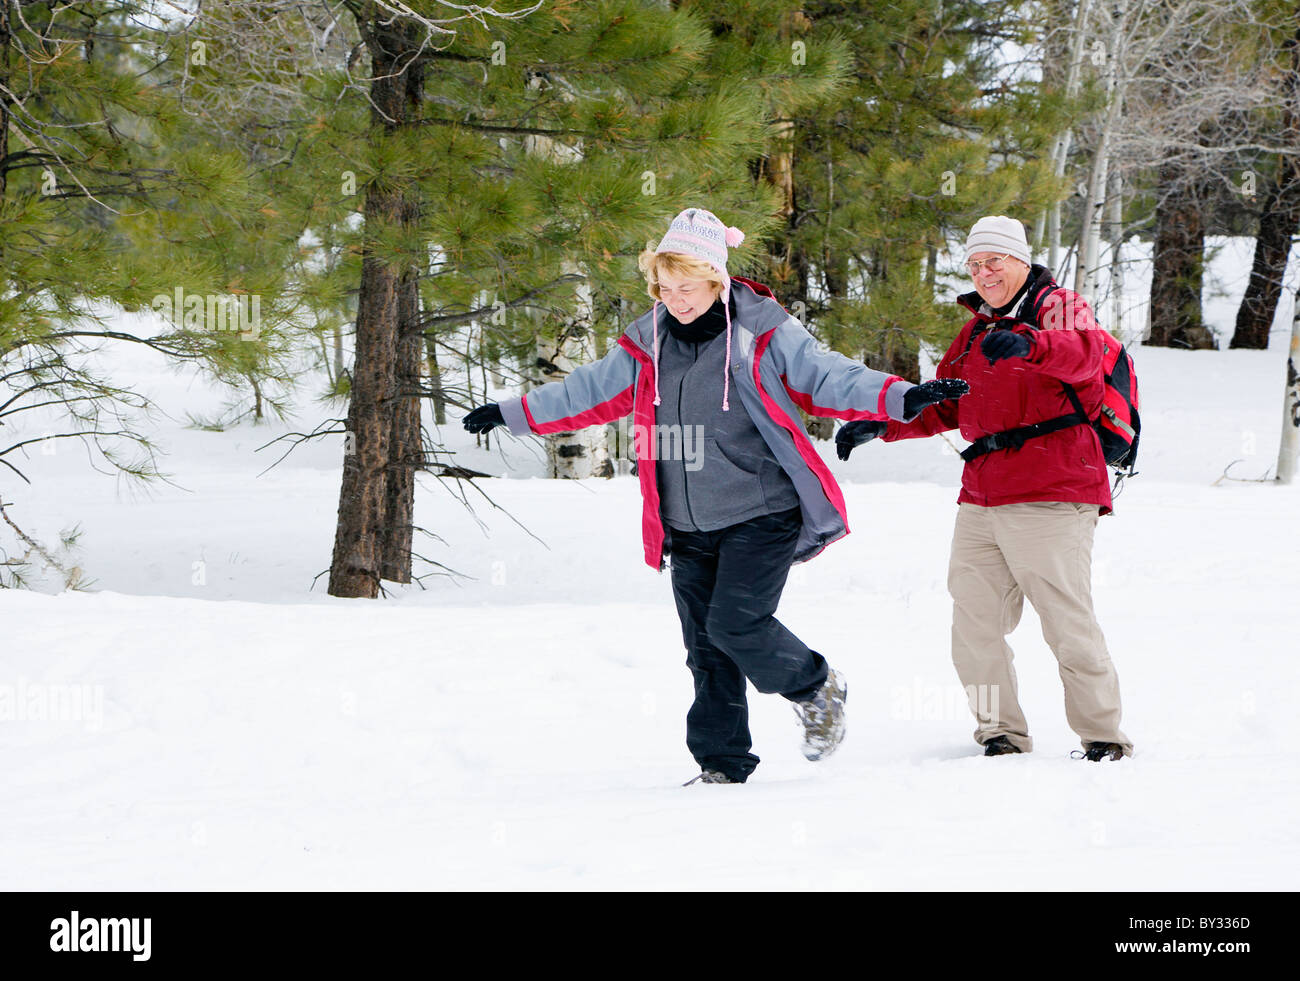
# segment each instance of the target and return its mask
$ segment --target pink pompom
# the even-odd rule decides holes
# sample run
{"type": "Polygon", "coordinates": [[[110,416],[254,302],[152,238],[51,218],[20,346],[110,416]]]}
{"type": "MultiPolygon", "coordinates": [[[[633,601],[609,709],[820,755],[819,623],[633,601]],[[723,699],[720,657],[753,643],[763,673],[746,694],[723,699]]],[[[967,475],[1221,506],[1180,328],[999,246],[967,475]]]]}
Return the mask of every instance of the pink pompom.
{"type": "Polygon", "coordinates": [[[727,228],[724,236],[726,244],[729,248],[733,248],[737,247],[743,243],[745,236],[743,232],[737,227],[732,226],[727,228]]]}

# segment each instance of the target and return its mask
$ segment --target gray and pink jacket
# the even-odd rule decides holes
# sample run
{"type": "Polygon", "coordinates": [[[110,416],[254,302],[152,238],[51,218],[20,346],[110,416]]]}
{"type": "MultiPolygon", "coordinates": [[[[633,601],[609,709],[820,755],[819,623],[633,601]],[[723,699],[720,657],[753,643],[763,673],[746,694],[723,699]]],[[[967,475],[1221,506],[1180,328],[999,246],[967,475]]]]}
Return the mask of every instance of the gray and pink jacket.
{"type": "MultiPolygon", "coordinates": [[[[849,532],[842,490],[802,426],[797,408],[814,415],[850,420],[905,420],[902,400],[912,384],[899,377],[876,371],[835,352],[822,349],[812,335],[773,298],[768,288],[737,277],[731,277],[736,313],[730,358],[731,390],[738,394],[773,455],[796,486],[804,523],[795,550],[795,562],[806,561],[849,532]]],[[[612,351],[598,362],[581,366],[566,377],[499,404],[504,419],[514,435],[565,433],[632,415],[634,432],[653,433],[656,420],[655,398],[656,306],[629,325],[612,351]]],[[[643,504],[642,525],[645,561],[654,569],[663,569],[665,532],[660,509],[653,438],[634,439],[643,504]]]]}

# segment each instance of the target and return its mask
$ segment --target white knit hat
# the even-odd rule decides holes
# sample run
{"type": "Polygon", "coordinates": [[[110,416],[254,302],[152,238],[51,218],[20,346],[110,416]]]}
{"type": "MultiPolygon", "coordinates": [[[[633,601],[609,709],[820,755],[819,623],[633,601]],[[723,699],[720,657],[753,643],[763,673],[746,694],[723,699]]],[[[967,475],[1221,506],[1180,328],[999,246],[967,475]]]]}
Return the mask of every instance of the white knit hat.
{"type": "Polygon", "coordinates": [[[709,211],[701,208],[688,208],[676,216],[656,249],[656,253],[679,253],[699,259],[709,264],[722,275],[724,284],[724,299],[729,291],[730,279],[727,269],[728,247],[735,247],[743,243],[744,235],[738,228],[725,226],[722,221],[709,211]]]}
{"type": "Polygon", "coordinates": [[[1032,261],[1024,226],[1019,220],[1000,215],[984,217],[978,220],[972,228],[966,242],[966,259],[979,252],[991,252],[999,254],[1008,254],[1029,265],[1032,261]]]}
{"type": "MultiPolygon", "coordinates": [[[[741,230],[733,226],[727,226],[710,211],[700,208],[688,208],[676,216],[656,249],[656,253],[679,253],[704,261],[720,273],[723,281],[721,297],[726,323],[726,355],[723,365],[724,378],[722,408],[729,412],[729,377],[728,366],[730,362],[732,330],[730,311],[730,300],[731,279],[727,270],[728,248],[738,247],[746,237],[741,230]]],[[[659,374],[658,299],[652,309],[654,365],[654,406],[660,405],[659,374]]]]}

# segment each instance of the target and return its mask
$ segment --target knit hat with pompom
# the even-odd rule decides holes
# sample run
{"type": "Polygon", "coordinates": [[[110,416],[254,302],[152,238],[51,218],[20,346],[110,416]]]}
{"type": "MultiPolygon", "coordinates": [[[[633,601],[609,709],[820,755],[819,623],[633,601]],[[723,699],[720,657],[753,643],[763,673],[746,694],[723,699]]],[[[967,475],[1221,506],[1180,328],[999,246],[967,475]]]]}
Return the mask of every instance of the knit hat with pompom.
{"type": "Polygon", "coordinates": [[[656,249],[656,253],[672,252],[688,255],[706,262],[719,272],[724,278],[724,299],[728,293],[731,280],[727,271],[728,249],[739,246],[744,240],[744,234],[739,228],[726,226],[712,213],[702,208],[688,208],[674,218],[667,232],[656,249]]]}
{"type": "MultiPolygon", "coordinates": [[[[745,236],[741,230],[733,226],[726,226],[712,213],[702,208],[688,208],[675,217],[654,252],[683,254],[704,261],[716,270],[724,278],[721,298],[726,319],[726,358],[724,362],[723,411],[729,410],[729,374],[726,367],[730,360],[731,341],[730,296],[731,279],[727,270],[728,249],[741,245],[745,236]]],[[[655,394],[654,404],[659,406],[658,371],[659,350],[658,333],[658,302],[653,309],[654,332],[655,394]]]]}

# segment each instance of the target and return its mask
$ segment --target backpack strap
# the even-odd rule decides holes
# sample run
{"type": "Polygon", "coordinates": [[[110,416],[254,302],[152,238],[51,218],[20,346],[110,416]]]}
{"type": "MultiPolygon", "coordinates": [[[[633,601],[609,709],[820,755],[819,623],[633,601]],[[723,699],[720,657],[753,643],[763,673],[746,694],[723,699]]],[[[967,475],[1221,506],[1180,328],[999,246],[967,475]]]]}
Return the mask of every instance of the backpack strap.
{"type": "MultiPolygon", "coordinates": [[[[1091,420],[1085,411],[1074,387],[1062,381],[1062,387],[1073,408],[1073,412],[1036,423],[991,434],[981,437],[960,453],[964,461],[969,462],[988,453],[1005,449],[1020,449],[1026,441],[1079,425],[1091,425],[1091,420]]],[[[1062,287],[1050,282],[1030,298],[1027,318],[1010,318],[1035,330],[1041,329],[1039,322],[1042,308],[1048,298],[1062,287]]]]}
{"type": "MultiPolygon", "coordinates": [[[[1084,423],[1092,424],[1093,420],[1086,413],[1074,385],[1062,381],[1062,387],[1074,410],[1074,414],[1080,417],[1084,423]]],[[[1032,310],[1035,324],[1038,322],[1043,304],[1050,295],[1062,288],[1057,285],[1040,292],[1035,299],[1032,310]]]]}
{"type": "Polygon", "coordinates": [[[1061,383],[1066,395],[1074,409],[1074,412],[1086,421],[1090,421],[1083,407],[1076,390],[1072,385],[1063,382],[1061,383]]]}
{"type": "Polygon", "coordinates": [[[1021,321],[1036,329],[1040,329],[1039,322],[1043,305],[1050,296],[1063,288],[1053,282],[1049,282],[1049,284],[1037,292],[1030,302],[1028,311],[1028,319],[1021,321]]]}
{"type": "Polygon", "coordinates": [[[988,329],[988,323],[982,323],[972,329],[962,354],[953,360],[952,364],[956,364],[966,357],[970,352],[977,337],[988,329]]]}
{"type": "Polygon", "coordinates": [[[1036,423],[991,434],[981,437],[960,453],[963,460],[968,463],[977,458],[991,452],[1006,449],[1020,449],[1027,440],[1047,435],[1071,427],[1089,423],[1088,418],[1080,410],[1072,413],[1036,423]]]}

